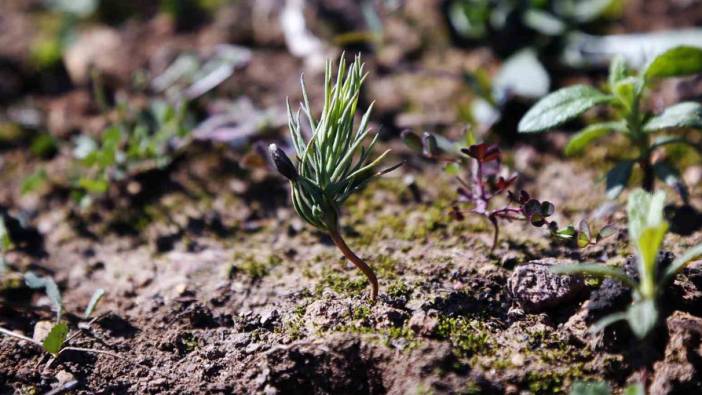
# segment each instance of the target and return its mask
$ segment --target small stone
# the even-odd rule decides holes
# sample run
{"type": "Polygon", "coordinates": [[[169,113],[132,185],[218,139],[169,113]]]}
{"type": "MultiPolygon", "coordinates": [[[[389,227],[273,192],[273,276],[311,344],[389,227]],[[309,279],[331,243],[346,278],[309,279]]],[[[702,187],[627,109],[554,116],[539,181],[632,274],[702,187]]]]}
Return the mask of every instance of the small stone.
{"type": "Polygon", "coordinates": [[[511,358],[511,362],[514,366],[519,367],[523,366],[525,362],[525,358],[523,354],[517,353],[515,354],[513,354],[511,358]]]}
{"type": "Polygon", "coordinates": [[[80,33],[74,43],[69,47],[64,56],[64,63],[72,81],[77,84],[85,84],[89,82],[91,77],[91,68],[95,68],[101,75],[116,79],[124,78],[128,73],[130,65],[127,49],[118,31],[110,28],[94,28],[80,33]]]}
{"type": "Polygon", "coordinates": [[[260,347],[261,346],[260,343],[250,343],[245,349],[245,353],[250,354],[251,354],[257,351],[260,347]]]}
{"type": "Polygon", "coordinates": [[[508,281],[508,289],[514,300],[519,305],[528,313],[539,313],[570,302],[580,295],[585,288],[583,280],[579,277],[575,276],[555,274],[550,271],[550,267],[560,264],[573,263],[550,258],[528,262],[515,268],[508,281]]]}
{"type": "Polygon", "coordinates": [[[263,311],[260,315],[259,321],[262,326],[269,328],[275,325],[275,323],[279,321],[280,317],[278,310],[274,309],[263,311]]]}
{"type": "Polygon", "coordinates": [[[33,340],[41,343],[45,340],[54,325],[52,321],[39,321],[34,325],[33,340]]]}
{"type": "Polygon", "coordinates": [[[58,386],[62,386],[70,382],[75,380],[75,379],[74,375],[69,372],[65,370],[62,370],[57,373],[55,377],[57,381],[58,386]]]}

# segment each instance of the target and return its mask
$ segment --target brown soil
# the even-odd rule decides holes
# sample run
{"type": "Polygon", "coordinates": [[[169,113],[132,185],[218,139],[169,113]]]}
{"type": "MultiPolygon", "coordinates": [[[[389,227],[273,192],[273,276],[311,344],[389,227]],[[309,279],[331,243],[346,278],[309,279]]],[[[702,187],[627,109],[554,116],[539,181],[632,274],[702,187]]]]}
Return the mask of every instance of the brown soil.
{"type": "MultiPolygon", "coordinates": [[[[624,262],[630,253],[622,206],[612,216],[620,234],[584,251],[549,242],[544,231],[513,223],[504,226],[498,249],[490,255],[491,229],[477,216],[458,223],[449,217],[456,185],[437,165],[411,156],[394,137],[405,123],[455,136],[462,128],[461,110],[472,94],[459,80],[412,72],[415,67],[455,73],[480,66],[494,72],[500,60],[486,48],[460,48],[451,43],[435,0],[410,1],[389,17],[398,31],[389,44],[365,56],[371,71],[365,97],[377,100],[376,123],[396,159],[408,160],[403,167],[371,185],[345,205],[343,232],[349,245],[375,269],[380,283],[380,300],[370,305],[365,278],[336,251],[330,239],[305,225],[290,207],[286,181],[266,169],[241,170],[240,154],[212,143],[196,143],[164,172],[156,172],[137,180],[148,193],[129,194],[113,189],[87,213],[79,211],[61,186],[22,196],[19,192],[22,179],[43,166],[59,184],[70,156],[70,143],[51,159],[38,159],[20,142],[3,148],[0,164],[0,213],[25,221],[16,248],[5,257],[11,269],[50,274],[60,286],[72,333],[81,331],[68,345],[110,351],[121,357],[71,350],[54,359],[33,345],[7,337],[0,337],[0,393],[46,393],[75,378],[71,393],[244,393],[289,394],[566,393],[574,381],[605,380],[617,391],[642,377],[650,379],[652,393],[697,393],[702,387],[702,284],[699,264],[678,278],[669,301],[671,315],[649,348],[643,350],[626,328],[614,328],[604,336],[589,334],[587,301],[597,284],[588,283],[567,301],[538,312],[521,312],[507,287],[514,267],[536,259],[624,262]],[[80,315],[97,287],[107,290],[91,325],[79,330],[80,315]]],[[[152,16],[115,27],[131,56],[107,84],[111,91],[125,90],[130,73],[143,68],[157,74],[180,49],[203,50],[224,41],[249,46],[253,51],[251,63],[199,102],[202,110],[219,98],[247,96],[260,108],[281,108],[287,96],[293,104],[300,98],[298,79],[304,63],[288,53],[274,16],[261,17],[270,29],[250,21],[253,5],[245,2],[227,7],[202,25],[181,31],[163,16],[152,16]]],[[[0,82],[0,98],[7,108],[28,102],[44,113],[44,125],[66,142],[80,131],[98,134],[108,121],[95,107],[90,86],[73,86],[62,68],[52,71],[65,86],[53,89],[26,82],[39,74],[28,61],[35,13],[30,2],[4,1],[0,6],[0,59],[13,66],[0,68],[16,84],[0,82]]],[[[554,133],[539,141],[502,141],[511,147],[508,160],[521,174],[520,187],[556,204],[558,223],[576,223],[604,202],[599,174],[611,158],[598,146],[587,158],[567,160],[560,155],[566,133],[554,133]]],[[[37,321],[53,319],[44,295],[21,286],[4,288],[0,297],[0,325],[31,337],[37,321]]],[[[645,30],[699,23],[700,18],[661,1],[633,1],[617,31],[645,30]],[[651,29],[641,22],[656,19],[651,29]]],[[[665,248],[677,254],[702,240],[702,233],[669,236],[665,248]]],[[[313,104],[320,100],[319,74],[306,74],[313,104]]],[[[700,183],[691,187],[692,207],[702,207],[700,183]]],[[[318,34],[328,34],[333,22],[323,20],[313,26],[318,34]]],[[[343,8],[347,1],[328,2],[331,18],[343,8]]],[[[262,141],[280,139],[288,132],[283,126],[262,141]]],[[[324,18],[323,9],[310,17],[324,18]]]]}

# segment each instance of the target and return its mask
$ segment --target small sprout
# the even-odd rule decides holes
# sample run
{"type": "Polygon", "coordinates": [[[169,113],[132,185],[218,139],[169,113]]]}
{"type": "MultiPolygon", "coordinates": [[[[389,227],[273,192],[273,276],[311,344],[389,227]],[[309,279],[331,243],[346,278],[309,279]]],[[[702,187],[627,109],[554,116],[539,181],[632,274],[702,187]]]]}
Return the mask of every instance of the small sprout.
{"type": "Polygon", "coordinates": [[[620,133],[628,138],[632,146],[638,151],[634,157],[620,159],[606,175],[606,194],[609,199],[614,199],[627,187],[636,165],[642,171],[641,186],[648,191],[653,191],[656,177],[670,186],[686,201],[688,197],[687,189],[675,167],[661,156],[655,154],[659,149],[672,144],[686,144],[700,151],[699,146],[682,136],[670,132],[694,129],[702,131],[702,104],[695,102],[685,102],[672,105],[656,116],[643,108],[648,90],[660,78],[677,77],[702,73],[702,48],[682,46],[670,49],[655,57],[638,73],[628,68],[622,57],[615,58],[610,65],[608,94],[588,85],[575,85],[558,90],[543,98],[532,107],[521,120],[518,127],[520,133],[539,133],[553,129],[581,115],[591,108],[600,105],[606,105],[612,109],[615,116],[613,120],[588,125],[571,138],[565,149],[566,155],[574,155],[584,150],[587,145],[612,133],[620,133]],[[662,132],[667,133],[654,139],[654,134],[662,132]]]}
{"type": "Polygon", "coordinates": [[[56,314],[56,322],[58,323],[60,320],[63,308],[62,307],[62,298],[58,286],[52,278],[47,276],[41,277],[30,271],[24,274],[24,279],[27,286],[33,289],[38,289],[43,288],[45,292],[52,304],[52,306],[56,314]]]}
{"type": "Polygon", "coordinates": [[[91,316],[100,300],[101,300],[105,293],[104,289],[98,288],[93,294],[83,314],[83,318],[87,319],[91,316]]]}
{"type": "MultiPolygon", "coordinates": [[[[605,317],[593,325],[591,331],[596,332],[617,321],[626,320],[636,336],[641,339],[645,338],[660,321],[658,298],[673,279],[688,263],[702,255],[702,244],[696,245],[678,257],[664,270],[659,270],[658,255],[668,229],[668,224],[664,219],[663,212],[666,198],[665,193],[661,191],[651,194],[639,189],[632,192],[629,198],[627,207],[629,228],[629,237],[633,244],[637,256],[639,281],[629,276],[621,269],[603,264],[580,264],[556,266],[552,270],[558,273],[577,273],[600,277],[606,277],[618,280],[632,289],[633,302],[625,312],[616,313],[605,317]]],[[[605,226],[599,233],[603,237],[614,232],[605,226]]]]}
{"type": "MultiPolygon", "coordinates": [[[[493,240],[491,248],[491,252],[495,250],[499,236],[499,224],[500,220],[515,221],[525,221],[536,227],[542,227],[548,224],[550,229],[558,225],[548,220],[555,210],[554,205],[547,201],[540,201],[531,197],[527,192],[522,190],[515,194],[508,190],[517,180],[516,173],[504,176],[505,172],[501,164],[501,153],[498,145],[481,143],[460,150],[475,161],[471,173],[471,182],[469,183],[459,178],[460,186],[457,191],[463,201],[471,202],[473,206],[472,212],[486,217],[493,227],[493,240]],[[505,206],[495,209],[491,208],[493,199],[507,192],[507,202],[505,206]]],[[[454,206],[452,213],[455,218],[461,220],[463,216],[458,207],[454,206]]]]}
{"type": "MultiPolygon", "coordinates": [[[[474,144],[461,148],[447,140],[426,131],[421,139],[410,131],[402,131],[402,139],[413,151],[421,153],[423,157],[446,163],[444,170],[454,176],[454,168],[465,162],[466,157],[473,160],[469,163],[471,174],[470,183],[457,176],[460,185],[457,189],[458,201],[472,203],[473,207],[471,212],[486,217],[494,229],[491,253],[495,250],[499,236],[499,222],[503,220],[512,221],[517,220],[527,222],[535,227],[547,227],[551,237],[556,240],[587,240],[587,243],[577,243],[582,248],[591,245],[612,234],[607,226],[595,237],[583,236],[571,225],[561,230],[556,222],[548,219],[555,213],[555,207],[551,202],[534,199],[524,189],[516,193],[509,190],[518,178],[517,174],[511,174],[502,167],[501,151],[497,145],[484,143],[474,144]],[[507,192],[506,205],[500,208],[491,209],[493,199],[505,193],[507,192]]],[[[465,219],[464,213],[456,203],[450,211],[451,217],[460,221],[465,219]]],[[[468,131],[466,141],[475,142],[475,137],[468,131]]]]}
{"type": "Polygon", "coordinates": [[[313,117],[304,83],[302,87],[304,102],[295,114],[288,103],[289,127],[297,158],[297,168],[280,148],[273,143],[269,148],[274,163],[279,172],[290,180],[293,205],[296,211],[305,221],[328,234],[344,256],[364,273],[372,287],[371,300],[377,300],[378,282],[374,271],[350,249],[341,236],[339,218],[342,205],[351,194],[358,191],[375,177],[392,170],[397,166],[383,171],[376,171],[377,164],[387,155],[388,150],[372,161],[369,156],[378,136],[374,136],[366,148],[363,143],[369,133],[368,126],[372,105],[365,112],[357,129],[353,127],[361,86],[366,77],[361,60],[358,55],[348,69],[343,58],[340,60],[336,82],[332,82],[332,62],[327,62],[325,70],[324,104],[321,116],[316,121],[313,117]],[[300,110],[314,132],[308,140],[303,136],[300,110]]]}

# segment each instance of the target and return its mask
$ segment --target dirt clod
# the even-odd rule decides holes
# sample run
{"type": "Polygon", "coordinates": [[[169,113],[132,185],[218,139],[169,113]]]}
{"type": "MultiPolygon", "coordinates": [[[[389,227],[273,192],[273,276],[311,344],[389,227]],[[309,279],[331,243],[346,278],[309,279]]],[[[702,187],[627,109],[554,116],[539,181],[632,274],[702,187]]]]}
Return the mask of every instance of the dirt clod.
{"type": "Polygon", "coordinates": [[[585,284],[581,278],[574,276],[554,274],[548,268],[559,264],[572,263],[550,258],[532,261],[516,267],[508,281],[508,288],[515,302],[527,312],[532,313],[543,312],[563,304],[570,302],[580,295],[585,289],[585,284]]]}

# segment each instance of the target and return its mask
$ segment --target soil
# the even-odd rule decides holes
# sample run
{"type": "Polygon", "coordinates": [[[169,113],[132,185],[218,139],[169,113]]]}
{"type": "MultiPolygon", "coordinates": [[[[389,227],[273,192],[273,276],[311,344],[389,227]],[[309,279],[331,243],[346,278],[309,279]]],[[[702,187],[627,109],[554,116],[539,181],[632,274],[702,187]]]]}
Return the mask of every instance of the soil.
{"type": "MultiPolygon", "coordinates": [[[[291,208],[286,181],[268,168],[245,165],[242,150],[211,141],[195,141],[167,168],[148,171],[113,187],[85,211],[71,201],[65,182],[73,138],[80,133],[98,135],[111,117],[98,109],[90,82],[75,82],[62,64],[39,70],[31,61],[31,44],[38,34],[39,1],[7,1],[0,3],[0,129],[22,108],[40,113],[39,127],[63,142],[55,154],[40,158],[26,147],[33,134],[3,143],[0,161],[0,209],[17,247],[4,255],[10,270],[50,275],[60,286],[72,337],[69,346],[107,350],[120,356],[68,350],[55,359],[34,345],[5,336],[0,338],[0,393],[247,393],[284,394],[565,393],[575,381],[606,380],[617,393],[629,383],[648,378],[651,394],[694,393],[702,391],[702,264],[696,263],[679,276],[666,300],[668,319],[644,350],[624,325],[595,335],[586,330],[594,319],[627,303],[628,292],[620,283],[544,278],[539,265],[597,261],[624,264],[630,254],[622,199],[610,217],[619,234],[583,250],[549,241],[545,230],[506,223],[494,253],[490,254],[492,228],[478,216],[458,222],[450,218],[457,183],[437,165],[411,155],[396,137],[402,128],[429,129],[453,137],[460,135],[471,92],[460,80],[414,70],[440,70],[450,75],[482,67],[494,74],[501,60],[486,46],[465,47],[452,40],[438,0],[413,0],[386,14],[388,43],[347,47],[348,52],[362,50],[370,72],[363,101],[377,100],[373,124],[393,153],[388,165],[404,159],[404,166],[370,185],[347,202],[342,218],[347,243],[376,270],[380,284],[380,300],[371,305],[366,279],[337,251],[329,238],[303,223],[291,208]],[[22,196],[21,181],[39,168],[47,169],[52,185],[22,196]],[[80,315],[97,287],[107,291],[89,324],[80,315]]],[[[209,52],[218,43],[240,44],[252,50],[250,62],[193,106],[200,118],[222,100],[246,97],[258,108],[282,114],[286,96],[292,104],[300,100],[299,75],[304,71],[313,107],[322,99],[320,69],[289,53],[277,20],[282,0],[229,4],[197,24],[184,26],[150,8],[140,17],[106,26],[126,53],[102,68],[107,92],[144,102],[145,94],[131,88],[131,77],[140,69],[157,76],[180,51],[209,52]]],[[[593,215],[605,202],[600,174],[612,158],[602,146],[582,158],[566,159],[560,153],[568,136],[566,131],[515,141],[513,133],[485,136],[510,147],[507,160],[521,175],[518,186],[556,205],[555,219],[563,225],[593,215]]],[[[36,324],[53,318],[48,298],[25,287],[9,275],[1,280],[0,326],[31,337],[36,324]]],[[[687,2],[633,0],[611,32],[627,32],[700,25],[702,14],[685,11],[687,2]]],[[[313,32],[331,43],[336,29],[359,28],[364,18],[348,9],[352,1],[313,2],[307,11],[313,32]]],[[[667,236],[666,249],[675,255],[702,241],[702,232],[694,229],[667,236]]],[[[600,80],[604,75],[563,70],[554,83],[575,79],[600,80]]],[[[288,132],[284,123],[252,140],[282,142],[288,132]]],[[[688,210],[702,207],[700,181],[691,184],[688,210]]],[[[674,100],[687,91],[675,85],[664,90],[674,100]]]]}

